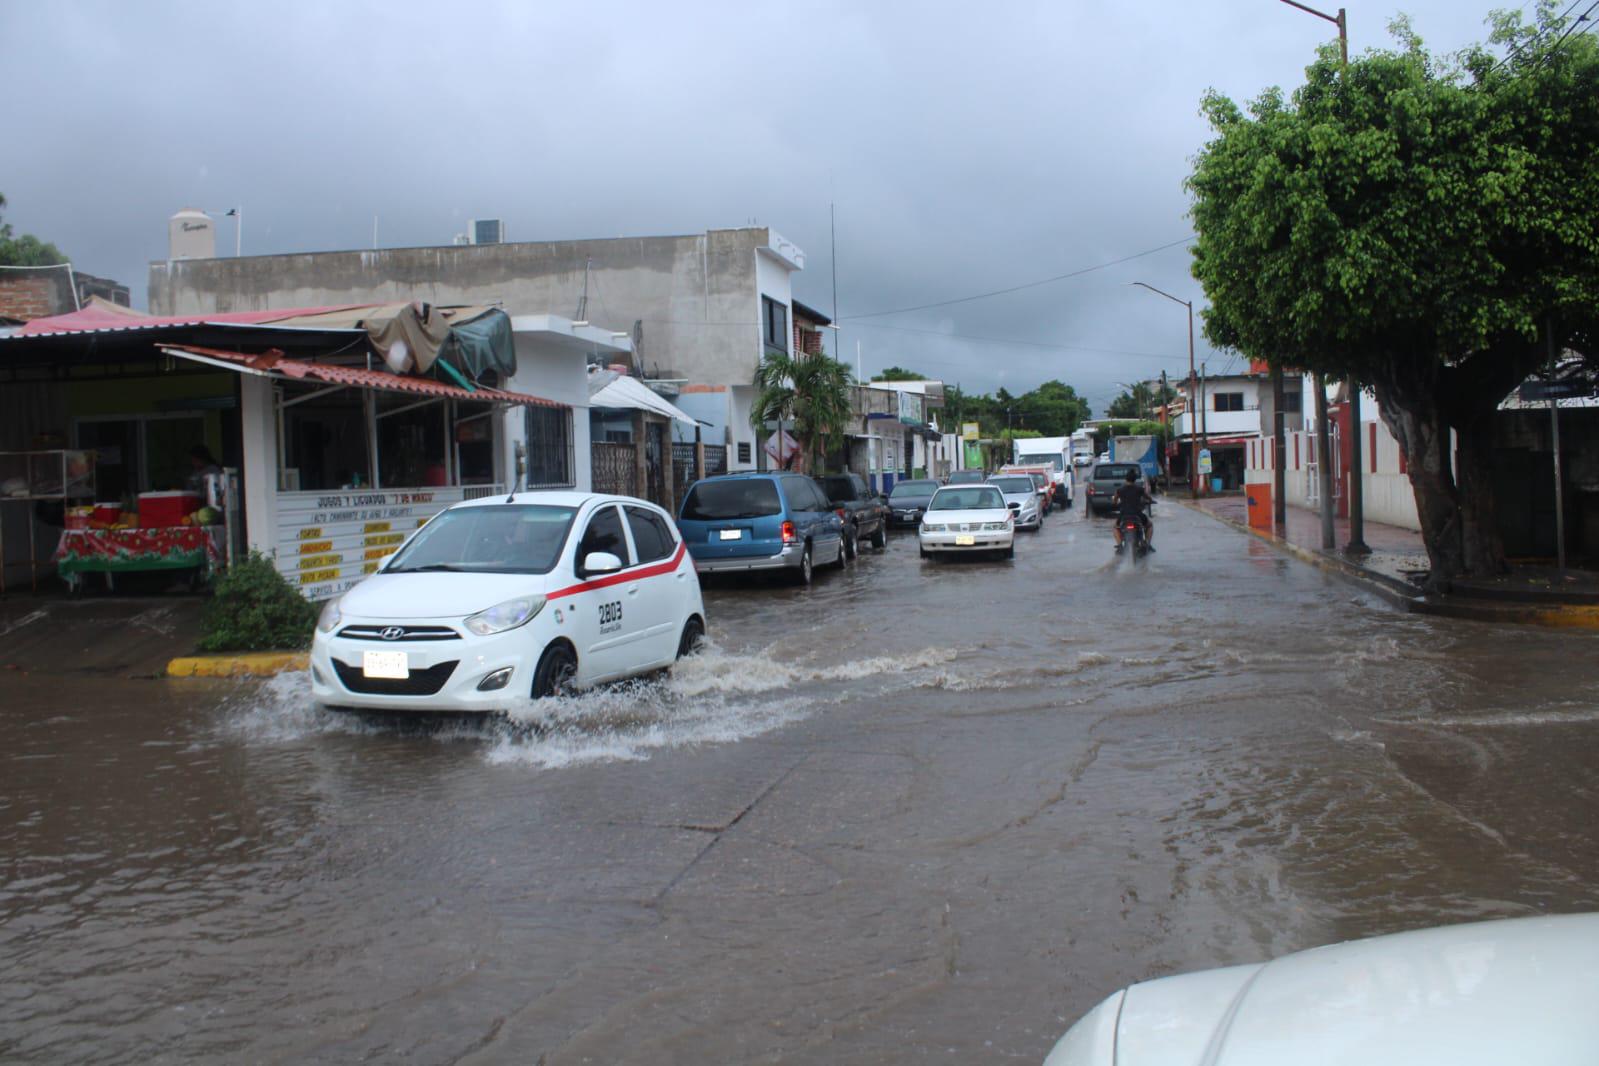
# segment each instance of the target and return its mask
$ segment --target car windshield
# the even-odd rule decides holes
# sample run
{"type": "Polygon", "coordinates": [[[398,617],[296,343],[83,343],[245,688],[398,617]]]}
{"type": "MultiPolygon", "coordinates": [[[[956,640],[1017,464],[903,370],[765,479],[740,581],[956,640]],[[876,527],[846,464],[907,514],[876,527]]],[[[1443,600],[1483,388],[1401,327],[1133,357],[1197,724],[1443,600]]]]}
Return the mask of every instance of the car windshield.
{"type": "Polygon", "coordinates": [[[1005,505],[1003,497],[998,490],[989,484],[969,487],[953,488],[945,487],[935,494],[929,506],[931,511],[993,509],[1004,509],[1005,505]]]}
{"type": "Polygon", "coordinates": [[[984,480],[984,475],[982,471],[974,470],[964,470],[951,473],[948,479],[948,484],[956,484],[980,482],[984,480]]]}
{"type": "Polygon", "coordinates": [[[990,479],[989,484],[1008,494],[1019,494],[1031,492],[1034,488],[1034,484],[1031,478],[1020,476],[1009,476],[990,479]]]}
{"type": "Polygon", "coordinates": [[[549,573],[561,556],[576,508],[545,505],[500,504],[449,509],[433,517],[385,569],[385,573],[430,572],[549,573]]]}
{"type": "Polygon", "coordinates": [[[893,500],[903,498],[931,496],[938,488],[936,481],[917,481],[902,481],[895,485],[891,491],[889,499],[893,500]]]}
{"type": "Polygon", "coordinates": [[[1099,481],[1113,480],[1118,481],[1123,481],[1129,473],[1137,474],[1140,468],[1135,464],[1101,464],[1094,470],[1094,480],[1099,481]]]}
{"type": "Polygon", "coordinates": [[[782,506],[775,483],[766,479],[701,480],[692,487],[684,504],[682,515],[685,520],[711,521],[762,517],[781,514],[782,506]]]}

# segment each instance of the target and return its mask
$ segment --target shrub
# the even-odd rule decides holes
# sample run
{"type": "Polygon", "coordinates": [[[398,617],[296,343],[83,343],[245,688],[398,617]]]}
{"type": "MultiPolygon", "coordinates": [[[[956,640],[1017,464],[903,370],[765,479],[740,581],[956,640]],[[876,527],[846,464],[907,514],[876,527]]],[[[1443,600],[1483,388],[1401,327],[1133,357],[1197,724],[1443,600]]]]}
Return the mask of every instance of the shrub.
{"type": "Polygon", "coordinates": [[[217,583],[212,597],[203,614],[199,650],[209,652],[240,651],[300,650],[309,646],[319,612],[318,606],[308,601],[277,572],[270,559],[253,550],[248,556],[237,560],[217,583]]]}

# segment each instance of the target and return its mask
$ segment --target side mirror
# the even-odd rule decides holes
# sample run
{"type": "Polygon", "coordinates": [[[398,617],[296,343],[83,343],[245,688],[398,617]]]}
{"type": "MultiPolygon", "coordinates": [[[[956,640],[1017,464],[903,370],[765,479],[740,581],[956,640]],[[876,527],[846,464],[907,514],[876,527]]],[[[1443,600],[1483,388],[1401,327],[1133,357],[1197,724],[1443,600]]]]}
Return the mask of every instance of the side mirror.
{"type": "Polygon", "coordinates": [[[622,560],[613,553],[605,552],[590,552],[583,560],[583,570],[585,574],[594,574],[613,573],[619,571],[622,567],[622,560]]]}
{"type": "Polygon", "coordinates": [[[1012,502],[1007,504],[1008,508],[1012,510],[1020,511],[1020,503],[1012,502]]]}

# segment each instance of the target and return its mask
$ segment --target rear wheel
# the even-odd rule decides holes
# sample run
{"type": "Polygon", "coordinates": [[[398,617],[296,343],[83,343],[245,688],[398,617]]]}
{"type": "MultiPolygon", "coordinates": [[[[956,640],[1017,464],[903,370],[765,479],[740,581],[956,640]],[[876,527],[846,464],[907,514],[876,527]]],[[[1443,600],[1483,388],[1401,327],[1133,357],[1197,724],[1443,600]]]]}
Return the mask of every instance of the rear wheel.
{"type": "Polygon", "coordinates": [[[845,528],[842,534],[843,540],[842,557],[853,560],[858,554],[858,530],[853,526],[845,528]]]}
{"type": "Polygon", "coordinates": [[[539,660],[534,676],[531,695],[535,699],[567,695],[572,691],[577,668],[576,656],[570,646],[563,642],[558,642],[547,648],[539,660]]]}
{"type": "Polygon", "coordinates": [[[880,551],[885,549],[887,544],[886,521],[881,522],[873,534],[870,542],[874,548],[880,551]]]}
{"type": "Polygon", "coordinates": [[[700,650],[704,642],[704,625],[696,615],[688,619],[683,629],[676,658],[681,659],[700,650]]]}
{"type": "Polygon", "coordinates": [[[807,544],[803,550],[799,566],[796,571],[795,576],[796,583],[802,586],[807,586],[811,584],[813,575],[812,554],[811,546],[807,544]]]}

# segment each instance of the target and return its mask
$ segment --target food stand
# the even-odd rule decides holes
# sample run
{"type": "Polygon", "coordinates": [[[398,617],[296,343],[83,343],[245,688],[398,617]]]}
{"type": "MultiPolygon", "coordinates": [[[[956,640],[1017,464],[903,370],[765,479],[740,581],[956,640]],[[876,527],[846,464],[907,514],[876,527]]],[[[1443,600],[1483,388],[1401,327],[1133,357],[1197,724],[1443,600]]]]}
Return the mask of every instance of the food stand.
{"type": "MultiPolygon", "coordinates": [[[[0,560],[4,559],[6,518],[21,513],[27,530],[31,587],[37,593],[38,575],[38,556],[35,514],[40,504],[66,509],[85,500],[93,501],[96,490],[94,454],[88,451],[61,449],[0,452],[0,504],[22,505],[0,508],[0,560]]],[[[0,596],[6,593],[4,564],[0,564],[0,596]]]]}

